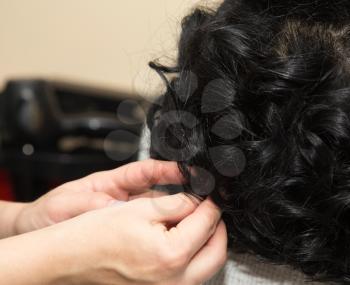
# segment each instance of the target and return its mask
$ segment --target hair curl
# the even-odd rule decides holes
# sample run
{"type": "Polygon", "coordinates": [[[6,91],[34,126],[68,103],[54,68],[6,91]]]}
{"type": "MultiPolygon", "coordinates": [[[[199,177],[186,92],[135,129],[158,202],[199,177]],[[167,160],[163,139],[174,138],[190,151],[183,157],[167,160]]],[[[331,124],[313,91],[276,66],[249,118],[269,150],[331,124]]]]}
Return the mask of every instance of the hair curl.
{"type": "MultiPolygon", "coordinates": [[[[203,195],[209,194],[222,209],[229,237],[234,247],[257,255],[268,261],[279,264],[288,264],[302,271],[314,280],[350,283],[350,56],[350,1],[334,0],[226,0],[217,10],[198,8],[183,20],[177,63],[172,68],[151,62],[152,67],[168,82],[167,93],[161,99],[161,104],[155,104],[150,112],[148,124],[152,131],[151,154],[153,158],[178,161],[179,166],[187,178],[191,179],[190,167],[199,167],[200,181],[197,188],[212,185],[213,191],[198,193],[203,195]],[[215,181],[208,181],[208,177],[213,177],[215,181]],[[166,79],[171,72],[172,78],[166,79]]],[[[189,191],[197,193],[193,186],[189,191]]]]}

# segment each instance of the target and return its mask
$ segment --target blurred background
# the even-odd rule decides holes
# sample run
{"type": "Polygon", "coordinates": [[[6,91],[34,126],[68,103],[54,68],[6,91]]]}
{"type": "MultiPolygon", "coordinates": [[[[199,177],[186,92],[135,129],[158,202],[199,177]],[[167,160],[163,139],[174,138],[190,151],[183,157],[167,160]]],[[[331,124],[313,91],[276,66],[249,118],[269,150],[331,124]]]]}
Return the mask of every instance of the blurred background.
{"type": "MultiPolygon", "coordinates": [[[[175,50],[177,35],[180,30],[179,24],[182,17],[190,11],[200,0],[149,0],[145,1],[135,0],[62,0],[58,1],[48,0],[0,0],[0,35],[1,39],[0,54],[0,86],[4,85],[9,78],[21,76],[32,76],[62,78],[133,93],[139,91],[134,82],[147,76],[147,62],[162,55],[173,55],[175,50]]],[[[143,84],[148,84],[146,80],[143,84]]]]}
{"type": "Polygon", "coordinates": [[[206,5],[211,1],[189,0],[124,0],[0,0],[0,199],[24,201],[31,201],[57,185],[69,180],[75,179],[95,171],[116,167],[136,159],[141,129],[147,107],[152,97],[161,94],[164,87],[158,76],[148,68],[148,61],[161,58],[171,62],[176,56],[176,46],[182,18],[197,4],[206,5]]]}

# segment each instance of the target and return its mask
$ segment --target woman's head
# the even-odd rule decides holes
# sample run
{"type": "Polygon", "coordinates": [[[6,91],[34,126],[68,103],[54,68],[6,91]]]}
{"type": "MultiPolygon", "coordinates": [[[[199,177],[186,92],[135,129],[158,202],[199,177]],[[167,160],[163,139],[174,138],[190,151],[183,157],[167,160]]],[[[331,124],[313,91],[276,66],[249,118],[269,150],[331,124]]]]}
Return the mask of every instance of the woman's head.
{"type": "Polygon", "coordinates": [[[293,265],[313,278],[350,283],[350,2],[340,0],[291,1],[264,0],[226,0],[216,11],[198,9],[183,20],[177,63],[171,68],[154,63],[150,65],[163,76],[169,75],[167,92],[151,110],[148,122],[152,133],[151,156],[158,159],[175,160],[189,180],[188,190],[202,196],[210,195],[223,210],[230,237],[235,247],[258,255],[272,262],[293,265]]]}

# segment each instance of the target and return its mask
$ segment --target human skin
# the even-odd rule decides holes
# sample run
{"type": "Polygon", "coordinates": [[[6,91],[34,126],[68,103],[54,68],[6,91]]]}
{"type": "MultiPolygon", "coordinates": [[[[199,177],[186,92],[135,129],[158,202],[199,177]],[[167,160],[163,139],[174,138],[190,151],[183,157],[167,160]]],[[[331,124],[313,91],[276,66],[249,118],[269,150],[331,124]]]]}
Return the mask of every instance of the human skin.
{"type": "Polygon", "coordinates": [[[226,260],[226,227],[220,220],[220,210],[208,199],[201,203],[183,194],[160,197],[144,190],[155,184],[182,184],[183,179],[175,163],[150,160],[128,165],[115,170],[94,174],[82,179],[65,184],[50,192],[35,202],[28,204],[12,204],[3,202],[0,214],[0,222],[4,221],[4,236],[17,235],[0,241],[0,258],[1,278],[4,284],[163,284],[200,284],[216,273],[226,260]],[[118,206],[113,205],[116,199],[127,201],[135,195],[148,197],[139,198],[118,206]]]}

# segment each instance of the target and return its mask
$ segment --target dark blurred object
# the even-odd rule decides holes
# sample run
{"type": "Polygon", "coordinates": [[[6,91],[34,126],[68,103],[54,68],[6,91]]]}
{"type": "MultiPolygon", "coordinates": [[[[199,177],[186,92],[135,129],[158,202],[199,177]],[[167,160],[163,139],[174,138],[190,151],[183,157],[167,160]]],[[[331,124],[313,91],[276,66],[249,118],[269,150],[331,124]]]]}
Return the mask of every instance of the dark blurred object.
{"type": "Polygon", "coordinates": [[[11,201],[15,200],[14,194],[13,190],[10,176],[8,172],[4,169],[0,169],[0,200],[11,201]]]}
{"type": "Polygon", "coordinates": [[[137,99],[132,99],[126,94],[117,94],[109,91],[66,83],[41,80],[14,80],[8,82],[0,97],[0,165],[10,173],[17,201],[32,201],[54,186],[86,175],[93,172],[117,167],[121,165],[135,160],[143,121],[142,102],[137,99]]]}

